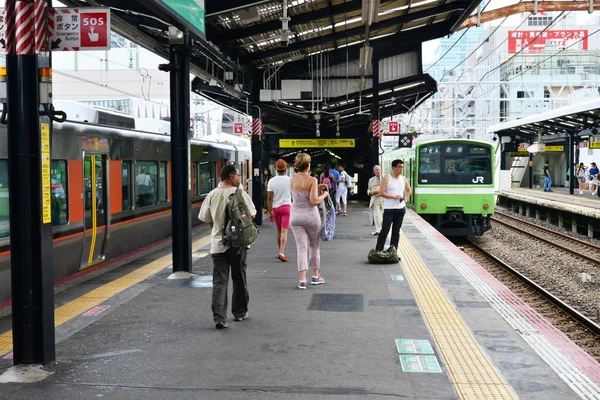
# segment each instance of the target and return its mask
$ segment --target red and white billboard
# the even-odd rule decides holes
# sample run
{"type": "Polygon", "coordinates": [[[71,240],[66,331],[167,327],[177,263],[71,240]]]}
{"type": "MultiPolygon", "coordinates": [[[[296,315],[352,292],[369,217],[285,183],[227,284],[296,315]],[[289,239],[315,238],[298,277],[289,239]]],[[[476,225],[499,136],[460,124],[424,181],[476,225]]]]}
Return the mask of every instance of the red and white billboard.
{"type": "Polygon", "coordinates": [[[539,53],[548,46],[554,48],[563,49],[572,45],[569,49],[580,50],[588,50],[588,30],[551,30],[543,32],[539,30],[522,30],[518,31],[508,31],[508,52],[513,54],[523,50],[522,53],[539,53]]]}

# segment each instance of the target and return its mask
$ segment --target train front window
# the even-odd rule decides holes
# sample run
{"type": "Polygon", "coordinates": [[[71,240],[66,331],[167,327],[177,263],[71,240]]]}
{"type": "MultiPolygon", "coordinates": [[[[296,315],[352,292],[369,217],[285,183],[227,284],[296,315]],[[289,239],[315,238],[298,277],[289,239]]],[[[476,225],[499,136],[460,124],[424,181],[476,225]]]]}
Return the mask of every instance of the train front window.
{"type": "Polygon", "coordinates": [[[63,160],[52,160],[51,163],[51,207],[52,225],[63,225],[68,223],[68,207],[67,162],[63,160]]]}
{"type": "Polygon", "coordinates": [[[439,174],[441,171],[440,163],[441,157],[441,151],[439,145],[433,145],[429,146],[421,146],[419,153],[419,174],[439,174]]]}
{"type": "Polygon", "coordinates": [[[8,237],[10,234],[10,224],[9,220],[10,216],[9,211],[9,188],[8,165],[8,160],[0,160],[0,238],[8,237]]]}
{"type": "Polygon", "coordinates": [[[444,172],[447,174],[469,175],[474,174],[491,174],[491,160],[489,147],[480,146],[471,144],[462,144],[449,144],[443,146],[444,154],[444,172]]]}

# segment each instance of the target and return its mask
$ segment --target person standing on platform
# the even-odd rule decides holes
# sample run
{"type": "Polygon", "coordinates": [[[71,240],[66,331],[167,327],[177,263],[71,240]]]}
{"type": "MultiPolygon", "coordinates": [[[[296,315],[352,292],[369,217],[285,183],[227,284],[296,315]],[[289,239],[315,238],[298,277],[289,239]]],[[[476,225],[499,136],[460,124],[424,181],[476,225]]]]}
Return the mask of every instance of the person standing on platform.
{"type": "Polygon", "coordinates": [[[263,173],[263,200],[264,204],[263,206],[265,214],[267,211],[267,201],[268,195],[267,191],[268,183],[272,177],[271,173],[269,168],[264,168],[263,173]]]}
{"type": "Polygon", "coordinates": [[[336,195],[336,200],[338,209],[337,214],[339,214],[342,212],[342,208],[341,204],[343,204],[343,214],[345,218],[347,215],[347,198],[349,190],[349,175],[345,172],[345,168],[343,164],[338,165],[339,172],[338,185],[336,195]]]}
{"type": "MultiPolygon", "coordinates": [[[[332,188],[330,192],[330,195],[333,201],[335,202],[335,201],[337,197],[337,190],[339,189],[339,185],[340,175],[337,169],[337,167],[336,163],[331,163],[330,165],[331,169],[329,170],[331,182],[332,184],[332,188]]],[[[336,212],[337,214],[341,213],[341,211],[339,207],[339,204],[334,203],[335,208],[336,207],[337,207],[336,212]]]]}
{"type": "Polygon", "coordinates": [[[382,251],[386,240],[391,227],[392,231],[390,246],[397,250],[400,236],[400,231],[406,211],[406,203],[405,199],[411,195],[412,190],[409,183],[402,175],[404,164],[402,160],[397,159],[392,161],[392,173],[383,177],[379,191],[379,195],[384,198],[383,208],[384,208],[382,228],[378,236],[376,247],[376,251],[382,251]]]}
{"type": "Polygon", "coordinates": [[[576,172],[577,180],[578,178],[579,190],[579,194],[583,194],[584,186],[585,184],[586,168],[583,162],[581,162],[577,168],[576,172]]]}
{"type": "Polygon", "coordinates": [[[319,185],[317,180],[309,175],[311,157],[305,153],[299,153],[296,157],[294,166],[298,171],[290,180],[293,201],[291,209],[290,224],[296,242],[299,277],[298,289],[306,290],[307,286],[306,273],[310,264],[312,271],[311,285],[319,285],[324,283],[324,279],[320,275],[320,261],[319,234],[321,226],[321,220],[317,206],[329,195],[324,184],[319,185]],[[325,191],[320,195],[318,194],[319,190],[325,191]],[[310,249],[310,261],[307,253],[310,249]]]}
{"type": "MultiPolygon", "coordinates": [[[[227,294],[230,268],[233,283],[232,304],[232,312],[235,321],[241,321],[248,318],[248,305],[249,299],[246,276],[247,263],[246,261],[247,251],[245,247],[235,248],[224,245],[222,240],[226,217],[226,209],[230,196],[234,194],[241,184],[241,176],[239,170],[233,165],[225,165],[220,172],[222,185],[209,193],[202,204],[198,218],[211,226],[211,246],[210,253],[213,260],[213,276],[212,309],[214,322],[217,329],[227,328],[227,306],[228,298],[227,294]]],[[[256,214],[256,210],[250,196],[243,190],[242,195],[253,219],[256,214]]]]}
{"type": "Polygon", "coordinates": [[[277,230],[277,242],[279,251],[278,258],[282,261],[287,262],[288,258],[284,255],[286,246],[289,226],[291,203],[291,199],[290,178],[285,175],[287,167],[287,163],[283,159],[279,159],[275,164],[277,175],[269,180],[267,191],[268,191],[268,212],[269,220],[275,223],[277,230]]]}
{"type": "Polygon", "coordinates": [[[543,169],[545,181],[544,184],[544,191],[547,192],[552,192],[551,188],[552,184],[551,173],[549,166],[549,162],[547,160],[544,165],[543,169]]]}
{"type": "Polygon", "coordinates": [[[373,216],[375,227],[375,232],[372,232],[374,236],[378,235],[381,230],[383,214],[383,199],[380,195],[381,175],[381,170],[380,166],[376,165],[373,167],[374,176],[369,179],[368,184],[368,189],[367,193],[370,197],[370,202],[369,207],[373,212],[373,216]]]}
{"type": "Polygon", "coordinates": [[[597,190],[598,176],[599,172],[600,172],[595,162],[592,162],[590,168],[588,172],[589,174],[589,178],[590,182],[589,183],[590,189],[592,196],[596,195],[597,190]]]}

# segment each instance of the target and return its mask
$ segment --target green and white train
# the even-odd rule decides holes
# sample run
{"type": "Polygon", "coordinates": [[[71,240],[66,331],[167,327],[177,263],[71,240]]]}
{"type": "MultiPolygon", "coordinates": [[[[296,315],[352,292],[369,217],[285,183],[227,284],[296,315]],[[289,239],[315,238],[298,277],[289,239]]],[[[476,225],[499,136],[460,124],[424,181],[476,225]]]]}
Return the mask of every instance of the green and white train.
{"type": "Polygon", "coordinates": [[[382,158],[382,170],[384,174],[391,172],[391,162],[397,158],[405,162],[404,174],[413,189],[409,203],[418,214],[446,236],[479,236],[491,228],[490,216],[494,213],[494,146],[490,143],[465,139],[423,140],[410,149],[399,149],[385,152],[382,158]]]}

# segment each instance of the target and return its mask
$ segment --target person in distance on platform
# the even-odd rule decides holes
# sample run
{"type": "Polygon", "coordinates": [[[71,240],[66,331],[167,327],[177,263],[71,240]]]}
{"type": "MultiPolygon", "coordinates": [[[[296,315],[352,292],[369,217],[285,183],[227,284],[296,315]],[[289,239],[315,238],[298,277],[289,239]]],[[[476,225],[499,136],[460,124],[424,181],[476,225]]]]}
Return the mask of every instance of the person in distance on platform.
{"type": "Polygon", "coordinates": [[[600,171],[599,170],[595,162],[592,162],[588,172],[589,174],[589,185],[592,196],[596,195],[598,180],[598,175],[600,171]]]}
{"type": "Polygon", "coordinates": [[[552,192],[551,188],[552,186],[551,172],[549,166],[549,162],[547,161],[546,160],[543,170],[545,180],[544,185],[544,191],[547,192],[552,192]]]}
{"type": "Polygon", "coordinates": [[[579,190],[579,194],[583,194],[584,186],[585,184],[586,168],[583,162],[581,162],[577,168],[576,172],[577,180],[578,178],[579,190]]]}
{"type": "MultiPolygon", "coordinates": [[[[240,186],[241,177],[238,169],[233,165],[225,165],[220,172],[222,185],[209,193],[202,204],[198,218],[211,226],[211,246],[210,253],[213,260],[213,280],[212,303],[213,318],[217,329],[227,328],[227,293],[230,269],[233,283],[232,304],[232,312],[235,321],[241,321],[248,318],[248,305],[249,297],[247,287],[246,274],[247,264],[246,260],[247,248],[238,249],[223,245],[222,238],[226,215],[226,208],[229,198],[240,186]]],[[[252,201],[247,193],[243,191],[242,195],[253,219],[256,214],[256,210],[252,201]]]]}
{"type": "Polygon", "coordinates": [[[299,153],[296,157],[294,167],[299,171],[291,177],[290,183],[293,201],[291,206],[290,225],[296,242],[298,270],[300,275],[298,289],[306,290],[307,286],[306,274],[309,264],[312,270],[311,285],[320,285],[325,281],[320,275],[320,261],[319,234],[321,226],[321,220],[317,206],[329,195],[325,184],[318,184],[318,181],[309,174],[311,158],[307,153],[299,153]],[[307,253],[310,248],[310,261],[307,253]],[[319,196],[319,189],[324,192],[319,196]]]}
{"type": "Polygon", "coordinates": [[[380,166],[376,165],[373,168],[374,176],[369,179],[368,184],[368,189],[367,193],[370,197],[370,201],[369,208],[373,211],[373,215],[375,227],[375,232],[373,232],[373,236],[378,235],[381,230],[383,214],[383,199],[380,195],[381,175],[381,170],[380,166]]]}
{"type": "Polygon", "coordinates": [[[287,164],[283,159],[279,159],[274,165],[278,175],[270,179],[268,185],[268,212],[269,220],[275,223],[277,230],[277,242],[279,251],[278,258],[282,261],[287,262],[288,258],[284,255],[286,246],[289,226],[291,203],[291,198],[290,179],[286,174],[287,164]]]}
{"type": "Polygon", "coordinates": [[[406,203],[405,199],[411,195],[412,190],[409,183],[402,175],[404,164],[402,160],[397,159],[392,161],[392,173],[383,177],[379,191],[379,195],[384,198],[384,202],[383,206],[384,210],[382,228],[378,236],[376,247],[376,251],[382,251],[386,240],[391,227],[392,231],[390,246],[397,250],[400,236],[400,231],[406,211],[406,203]]]}
{"type": "Polygon", "coordinates": [[[269,168],[264,168],[263,173],[263,198],[264,204],[263,208],[265,213],[267,212],[267,205],[268,193],[267,191],[268,183],[272,177],[272,176],[271,172],[269,168]]]}
{"type": "Polygon", "coordinates": [[[341,214],[342,210],[341,204],[343,204],[343,214],[345,218],[347,215],[347,199],[348,193],[350,188],[348,184],[349,180],[349,175],[345,171],[345,167],[343,164],[339,164],[338,167],[339,172],[338,184],[336,195],[336,200],[338,209],[337,214],[341,214]]]}

